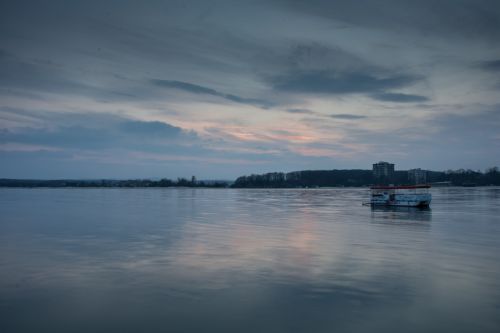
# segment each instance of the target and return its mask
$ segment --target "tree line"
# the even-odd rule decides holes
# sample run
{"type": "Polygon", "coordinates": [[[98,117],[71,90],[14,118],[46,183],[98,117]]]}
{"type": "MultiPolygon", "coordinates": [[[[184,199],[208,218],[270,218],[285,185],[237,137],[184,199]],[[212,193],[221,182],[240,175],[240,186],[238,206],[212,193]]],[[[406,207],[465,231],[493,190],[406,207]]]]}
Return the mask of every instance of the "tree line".
{"type": "Polygon", "coordinates": [[[212,181],[208,182],[204,181],[198,181],[193,176],[191,180],[184,178],[179,178],[176,180],[164,179],[158,180],[140,179],[118,180],[110,180],[106,179],[96,180],[40,180],[18,179],[0,179],[0,187],[77,187],[81,188],[96,187],[116,187],[120,188],[159,187],[197,187],[220,188],[228,187],[229,183],[225,181],[212,181]]]}
{"type": "MultiPolygon", "coordinates": [[[[237,178],[231,187],[238,188],[286,188],[321,187],[351,187],[366,186],[377,184],[377,180],[373,175],[372,170],[363,170],[355,169],[353,170],[309,170],[286,173],[280,172],[267,173],[258,175],[254,174],[237,178]]],[[[500,185],[500,173],[498,167],[488,168],[485,172],[460,169],[461,170],[435,171],[426,171],[427,183],[433,183],[448,182],[452,185],[457,186],[471,186],[500,185]]],[[[395,171],[392,177],[386,181],[398,185],[410,184],[407,171],[395,171]]]]}
{"type": "MultiPolygon", "coordinates": [[[[106,179],[94,180],[70,180],[0,179],[0,187],[107,187],[130,188],[174,187],[193,187],[224,188],[228,187],[239,188],[295,188],[318,187],[357,187],[377,184],[377,179],[375,179],[371,170],[352,169],[354,170],[308,170],[285,173],[281,172],[274,172],[257,175],[241,176],[233,183],[226,181],[198,181],[194,176],[190,179],[180,178],[173,180],[165,178],[158,180],[143,179],[113,180],[106,179]]],[[[492,167],[483,172],[466,169],[439,171],[426,171],[427,184],[447,182],[451,185],[458,186],[473,186],[500,185],[500,173],[498,167],[492,167]]],[[[395,171],[392,177],[388,180],[391,184],[400,185],[409,184],[408,171],[395,171]]]]}

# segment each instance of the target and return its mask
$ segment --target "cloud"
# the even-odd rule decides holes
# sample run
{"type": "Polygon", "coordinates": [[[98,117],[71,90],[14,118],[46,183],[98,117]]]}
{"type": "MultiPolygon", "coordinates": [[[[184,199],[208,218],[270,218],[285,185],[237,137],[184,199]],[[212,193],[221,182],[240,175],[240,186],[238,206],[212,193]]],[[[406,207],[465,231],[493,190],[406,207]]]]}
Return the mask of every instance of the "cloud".
{"type": "Polygon", "coordinates": [[[398,93],[378,93],[371,96],[374,99],[381,101],[392,102],[405,103],[409,103],[424,102],[429,101],[429,98],[424,96],[418,95],[398,93]]]}
{"type": "Polygon", "coordinates": [[[350,114],[333,114],[328,117],[330,117],[336,119],[340,119],[353,120],[367,118],[367,116],[350,114]]]}
{"type": "Polygon", "coordinates": [[[92,95],[99,93],[98,89],[89,85],[77,81],[73,79],[68,78],[61,67],[49,62],[45,63],[39,63],[31,61],[27,61],[10,53],[3,53],[0,57],[2,64],[0,67],[0,87],[11,88],[17,88],[51,92],[65,93],[72,92],[79,92],[92,95]]]}
{"type": "Polygon", "coordinates": [[[484,61],[479,64],[479,67],[484,70],[487,71],[491,72],[495,71],[500,71],[500,60],[493,60],[489,61],[484,61]]]}
{"type": "Polygon", "coordinates": [[[152,97],[151,93],[132,85],[119,75],[110,75],[104,78],[104,73],[95,73],[90,70],[66,65],[53,60],[33,58],[32,56],[20,55],[0,51],[0,94],[23,96],[34,99],[43,99],[41,94],[46,93],[62,96],[83,96],[94,100],[105,101],[138,100],[152,97]]]}
{"type": "Polygon", "coordinates": [[[332,70],[341,72],[358,71],[364,71],[373,70],[374,66],[365,60],[364,60],[352,53],[340,48],[339,46],[326,45],[317,41],[313,42],[308,42],[302,41],[292,45],[286,56],[284,63],[288,65],[291,70],[304,72],[311,71],[332,70]]]}
{"type": "Polygon", "coordinates": [[[217,96],[222,96],[224,95],[213,89],[208,88],[193,84],[185,82],[165,80],[154,79],[150,81],[155,85],[162,87],[180,89],[191,93],[198,94],[205,94],[217,96]]]}
{"type": "Polygon", "coordinates": [[[129,121],[124,121],[120,124],[120,128],[124,130],[128,134],[144,136],[151,137],[155,137],[168,138],[177,137],[183,134],[183,130],[180,128],[163,122],[155,121],[129,121]]]}
{"type": "Polygon", "coordinates": [[[274,0],[278,3],[301,13],[306,13],[330,20],[356,26],[391,31],[397,31],[407,35],[411,33],[427,36],[467,39],[472,37],[481,39],[500,40],[500,3],[495,0],[485,0],[481,1],[471,0],[442,0],[437,4],[432,0],[387,0],[375,1],[365,0],[354,2],[347,0],[328,1],[318,0],[305,1],[295,0],[274,0]]]}
{"type": "Polygon", "coordinates": [[[421,79],[419,77],[408,75],[392,75],[379,77],[372,74],[361,72],[344,72],[322,71],[309,71],[307,72],[290,72],[287,74],[274,77],[270,79],[273,89],[280,91],[303,93],[328,94],[372,93],[382,91],[387,89],[404,87],[412,84],[421,79]]]}
{"type": "Polygon", "coordinates": [[[52,147],[56,149],[62,148],[69,149],[133,149],[159,151],[182,151],[184,145],[199,143],[200,139],[194,133],[166,123],[157,121],[141,121],[108,114],[67,114],[55,112],[41,112],[35,113],[30,111],[6,109],[8,110],[0,110],[0,119],[12,119],[14,114],[18,117],[30,118],[34,127],[17,127],[1,130],[0,135],[0,143],[11,143],[27,145],[52,147]]]}
{"type": "Polygon", "coordinates": [[[153,79],[151,83],[159,87],[170,88],[182,90],[190,93],[197,94],[202,94],[220,97],[233,102],[252,105],[265,108],[271,107],[272,103],[263,100],[250,98],[241,97],[236,95],[223,93],[210,88],[186,82],[169,80],[153,79]]]}
{"type": "Polygon", "coordinates": [[[378,100],[397,102],[419,102],[428,101],[427,97],[423,96],[390,92],[390,90],[409,86],[424,80],[423,76],[394,70],[374,64],[336,46],[330,46],[317,42],[301,42],[292,46],[286,56],[282,58],[281,63],[287,67],[278,74],[265,76],[262,78],[276,91],[292,94],[321,94],[326,95],[365,94],[378,100]]]}
{"type": "Polygon", "coordinates": [[[5,58],[7,58],[9,55],[9,53],[3,49],[0,49],[0,59],[5,58]]]}
{"type": "MultiPolygon", "coordinates": [[[[0,119],[12,120],[25,118],[31,120],[23,126],[18,125],[0,129],[0,175],[7,177],[17,177],[24,175],[31,177],[99,177],[147,177],[153,176],[166,177],[189,176],[194,174],[206,177],[231,178],[246,172],[252,172],[252,166],[275,163],[273,156],[287,149],[269,142],[261,147],[253,142],[236,142],[219,136],[201,137],[196,133],[162,121],[149,121],[133,119],[110,114],[92,113],[65,113],[39,110],[7,109],[0,108],[0,119]]],[[[297,139],[290,134],[286,139],[297,139]]]]}
{"type": "Polygon", "coordinates": [[[48,146],[34,145],[14,143],[0,143],[0,153],[1,151],[8,152],[30,152],[51,151],[58,151],[59,149],[52,147],[48,146]]]}
{"type": "Polygon", "coordinates": [[[285,110],[286,112],[296,114],[317,114],[313,111],[308,109],[292,108],[293,109],[289,109],[285,110]]]}
{"type": "Polygon", "coordinates": [[[286,112],[294,114],[316,115],[317,116],[323,118],[343,119],[344,120],[354,120],[366,118],[368,117],[363,115],[349,114],[344,113],[342,114],[335,114],[327,115],[307,109],[287,109],[286,112]]]}
{"type": "MultiPolygon", "coordinates": [[[[130,150],[163,156],[193,156],[243,160],[252,152],[252,159],[269,161],[276,169],[309,167],[316,168],[342,165],[362,167],[370,164],[366,154],[359,154],[358,165],[351,160],[300,158],[285,147],[312,137],[315,143],[337,142],[349,152],[349,142],[374,147],[372,156],[378,160],[379,146],[384,154],[404,154],[420,147],[423,154],[430,150],[428,146],[441,140],[441,132],[432,132],[442,109],[420,103],[428,100],[432,89],[432,99],[444,104],[462,105],[449,113],[470,114],[467,125],[479,130],[461,131],[441,147],[448,152],[463,153],[463,143],[458,136],[468,132],[468,142],[480,141],[482,124],[472,122],[478,115],[475,103],[499,103],[497,92],[490,88],[494,79],[483,77],[489,73],[498,73],[498,55],[492,45],[500,39],[500,2],[490,0],[432,0],[326,1],[273,0],[254,2],[217,1],[216,6],[205,1],[193,0],[188,7],[179,2],[153,1],[146,6],[138,2],[96,1],[75,2],[45,1],[10,1],[0,13],[1,30],[0,71],[0,128],[4,154],[18,150],[26,156],[41,148],[40,157],[56,156],[53,165],[65,154],[91,157],[113,155],[115,160],[135,160],[130,150]],[[414,139],[395,146],[393,136],[408,136],[409,131],[414,139]],[[276,112],[249,112],[248,105],[264,108],[276,107],[276,112]],[[292,134],[276,133],[275,129],[288,129],[292,134]],[[220,132],[209,132],[208,128],[218,128],[220,132]],[[228,123],[235,124],[239,129],[229,128],[228,123]],[[262,151],[278,152],[263,156],[262,151]],[[367,114],[370,121],[362,121],[367,114]]],[[[188,170],[213,170],[207,176],[262,171],[250,167],[246,169],[187,163],[173,169],[171,176],[183,175],[188,170]]],[[[479,164],[498,157],[496,150],[481,142],[484,154],[477,159],[479,164]]],[[[26,158],[10,163],[15,173],[23,165],[35,169],[35,163],[26,158]]],[[[442,154],[434,150],[428,166],[438,165],[442,154]]],[[[439,126],[461,120],[450,117],[439,119],[439,126]]],[[[128,174],[145,175],[146,169],[138,168],[128,174]]],[[[331,147],[314,146],[316,154],[331,147]]],[[[459,158],[439,164],[460,164],[459,158]]],[[[404,156],[418,162],[418,154],[404,156]]],[[[11,155],[4,155],[1,162],[6,163],[11,155]]]]}

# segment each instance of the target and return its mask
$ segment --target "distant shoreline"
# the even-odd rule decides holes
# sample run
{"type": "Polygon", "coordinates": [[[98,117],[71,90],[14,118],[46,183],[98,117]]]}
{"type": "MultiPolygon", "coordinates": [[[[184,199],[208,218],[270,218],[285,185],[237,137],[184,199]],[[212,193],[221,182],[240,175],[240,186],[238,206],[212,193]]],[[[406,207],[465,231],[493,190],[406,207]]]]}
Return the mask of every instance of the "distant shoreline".
{"type": "Polygon", "coordinates": [[[183,178],[173,181],[168,179],[154,180],[145,179],[113,180],[104,179],[100,180],[75,180],[71,179],[49,180],[25,179],[0,179],[0,187],[19,188],[166,188],[170,187],[197,188],[226,188],[231,185],[231,181],[204,181],[188,180],[183,178]]]}
{"type": "MultiPolygon", "coordinates": [[[[337,170],[308,170],[285,173],[276,172],[257,175],[241,176],[234,181],[226,180],[197,180],[194,176],[190,179],[180,178],[176,180],[164,179],[157,180],[145,179],[127,179],[123,180],[109,179],[93,179],[89,180],[79,179],[54,179],[50,180],[32,179],[10,179],[6,178],[0,179],[0,187],[19,188],[165,188],[169,187],[188,188],[329,188],[343,188],[368,187],[375,184],[381,184],[379,179],[374,178],[372,171],[359,169],[347,170],[337,170]]],[[[469,170],[430,171],[424,170],[426,174],[426,183],[434,187],[443,186],[460,186],[465,187],[488,186],[500,186],[500,173],[497,167],[493,167],[484,172],[469,170]]],[[[393,178],[383,180],[394,185],[406,185],[411,183],[408,177],[408,171],[399,170],[394,172],[393,178]]]]}
{"type": "MultiPolygon", "coordinates": [[[[174,188],[179,189],[183,188],[187,189],[191,188],[196,189],[339,189],[346,188],[344,189],[355,188],[368,188],[373,185],[353,186],[338,186],[296,187],[250,187],[244,188],[229,186],[231,185],[225,186],[76,186],[66,185],[62,186],[52,185],[16,185],[12,186],[0,184],[0,188],[24,188],[29,189],[40,188],[61,189],[65,188],[84,189],[96,189],[100,188],[119,189],[155,189],[174,188]]],[[[494,185],[487,185],[490,186],[496,186],[494,185]]]]}

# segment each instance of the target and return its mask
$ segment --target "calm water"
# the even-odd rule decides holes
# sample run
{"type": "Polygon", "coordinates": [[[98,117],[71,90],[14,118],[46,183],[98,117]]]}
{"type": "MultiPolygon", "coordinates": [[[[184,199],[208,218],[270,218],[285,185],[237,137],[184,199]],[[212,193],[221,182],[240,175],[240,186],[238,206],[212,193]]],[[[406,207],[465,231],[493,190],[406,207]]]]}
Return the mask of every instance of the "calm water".
{"type": "Polygon", "coordinates": [[[368,198],[366,189],[269,190],[185,189],[0,189],[0,332],[398,332],[500,332],[500,188],[434,188],[431,209],[374,210],[359,204],[368,198]]]}

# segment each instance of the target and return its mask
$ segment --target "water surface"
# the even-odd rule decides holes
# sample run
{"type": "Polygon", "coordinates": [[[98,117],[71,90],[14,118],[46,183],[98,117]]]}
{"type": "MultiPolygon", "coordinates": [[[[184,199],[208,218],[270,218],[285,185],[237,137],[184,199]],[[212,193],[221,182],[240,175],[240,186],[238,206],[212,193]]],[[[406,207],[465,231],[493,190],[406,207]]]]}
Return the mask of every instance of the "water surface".
{"type": "Polygon", "coordinates": [[[431,210],[407,209],[371,209],[360,204],[367,199],[367,189],[286,189],[282,190],[170,189],[0,189],[0,332],[374,332],[499,332],[500,326],[500,188],[434,188],[431,210]]]}

